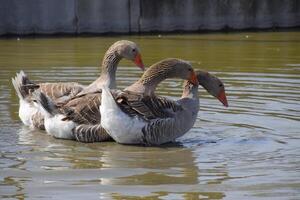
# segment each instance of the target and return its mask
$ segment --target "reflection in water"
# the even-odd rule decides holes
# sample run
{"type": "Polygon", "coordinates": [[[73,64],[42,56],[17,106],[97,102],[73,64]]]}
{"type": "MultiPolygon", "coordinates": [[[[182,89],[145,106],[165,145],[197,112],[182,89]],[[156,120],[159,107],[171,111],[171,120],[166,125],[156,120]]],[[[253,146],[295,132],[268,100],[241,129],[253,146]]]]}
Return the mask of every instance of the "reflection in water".
{"type": "Polygon", "coordinates": [[[108,181],[103,182],[103,184],[139,185],[151,185],[174,184],[197,184],[198,170],[194,162],[194,158],[190,149],[180,147],[152,148],[143,148],[141,151],[141,147],[126,147],[119,145],[113,145],[112,148],[107,148],[107,151],[103,152],[102,160],[106,168],[135,168],[134,175],[113,180],[109,179],[108,181]],[[159,155],[163,153],[164,157],[159,155]]]}
{"type": "MultiPolygon", "coordinates": [[[[24,127],[18,133],[19,137],[17,142],[21,145],[31,147],[29,150],[25,148],[22,152],[24,162],[8,167],[14,169],[13,171],[7,170],[3,184],[13,186],[17,191],[17,195],[29,193],[33,197],[43,195],[40,190],[36,191],[32,185],[43,185],[42,190],[48,192],[51,188],[59,186],[68,190],[73,191],[70,187],[71,185],[80,186],[88,186],[100,191],[103,190],[105,196],[110,192],[113,198],[130,198],[130,195],[143,196],[151,198],[165,197],[168,198],[180,196],[188,199],[197,196],[204,196],[216,198],[220,198],[224,196],[221,192],[191,192],[191,188],[198,190],[199,179],[201,171],[197,166],[194,155],[191,149],[176,144],[172,145],[167,145],[159,148],[153,147],[146,147],[119,145],[109,142],[101,144],[82,144],[66,140],[57,140],[48,136],[42,132],[36,131],[32,131],[24,127]],[[120,186],[128,187],[125,191],[120,190],[120,186]],[[140,191],[135,189],[140,186],[143,186],[140,191]],[[121,191],[116,194],[116,189],[121,191]],[[172,194],[174,190],[179,192],[172,194]],[[109,187],[102,190],[104,186],[109,187]]],[[[13,191],[11,195],[5,194],[13,198],[16,191],[13,191]]],[[[228,176],[225,171],[222,176],[228,176]]]]}
{"type": "MultiPolygon", "coordinates": [[[[140,197],[147,199],[243,199],[247,198],[298,199],[300,183],[299,177],[300,155],[299,135],[300,123],[300,87],[299,32],[287,33],[246,33],[179,36],[173,35],[158,38],[154,36],[134,36],[123,38],[134,40],[140,45],[144,62],[149,65],[164,57],[178,57],[191,60],[196,68],[204,68],[213,72],[225,82],[230,107],[226,109],[217,101],[201,90],[200,111],[194,128],[175,144],[159,147],[146,147],[119,145],[111,142],[96,144],[83,144],[72,141],[54,139],[41,131],[34,131],[22,126],[17,113],[18,103],[9,79],[20,69],[24,69],[34,81],[78,81],[86,85],[98,76],[100,69],[96,66],[106,47],[119,38],[80,38],[0,40],[0,171],[0,198],[25,199],[84,199],[136,199],[140,197]]],[[[142,74],[131,63],[122,61],[117,73],[119,87],[123,88],[136,80],[142,74]]],[[[181,82],[170,79],[159,85],[158,93],[177,99],[181,92],[181,82]]]]}

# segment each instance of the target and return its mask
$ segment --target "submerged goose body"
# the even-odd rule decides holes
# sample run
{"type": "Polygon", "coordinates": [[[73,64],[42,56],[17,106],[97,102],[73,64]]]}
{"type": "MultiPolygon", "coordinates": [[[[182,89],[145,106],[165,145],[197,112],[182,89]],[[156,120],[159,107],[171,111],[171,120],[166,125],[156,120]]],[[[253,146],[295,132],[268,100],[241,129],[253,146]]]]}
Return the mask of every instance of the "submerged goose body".
{"type": "Polygon", "coordinates": [[[143,69],[144,69],[143,63],[140,56],[139,49],[136,44],[130,41],[122,40],[113,44],[107,51],[105,55],[102,63],[102,67],[101,76],[92,83],[86,87],[80,84],[71,82],[72,83],[41,83],[37,84],[29,80],[28,76],[22,71],[19,74],[18,72],[16,77],[11,80],[19,98],[19,116],[21,120],[25,125],[36,128],[44,129],[44,120],[43,115],[39,113],[38,109],[33,102],[32,97],[32,92],[38,88],[39,88],[42,93],[48,96],[53,102],[60,103],[67,102],[78,96],[97,91],[104,85],[110,88],[116,88],[116,83],[115,76],[118,63],[123,58],[134,61],[136,65],[143,69]]]}

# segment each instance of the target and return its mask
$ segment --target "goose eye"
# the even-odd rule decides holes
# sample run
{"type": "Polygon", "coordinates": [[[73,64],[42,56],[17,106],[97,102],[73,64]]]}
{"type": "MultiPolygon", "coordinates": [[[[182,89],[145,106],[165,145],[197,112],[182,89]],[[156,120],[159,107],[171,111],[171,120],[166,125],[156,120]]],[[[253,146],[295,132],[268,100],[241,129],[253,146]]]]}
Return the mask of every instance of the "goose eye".
{"type": "Polygon", "coordinates": [[[136,52],[136,49],[132,49],[132,52],[136,52]]]}
{"type": "Polygon", "coordinates": [[[223,84],[220,84],[219,87],[223,87],[223,84]]]}
{"type": "Polygon", "coordinates": [[[188,71],[192,71],[191,67],[190,69],[189,67],[188,71]]]}

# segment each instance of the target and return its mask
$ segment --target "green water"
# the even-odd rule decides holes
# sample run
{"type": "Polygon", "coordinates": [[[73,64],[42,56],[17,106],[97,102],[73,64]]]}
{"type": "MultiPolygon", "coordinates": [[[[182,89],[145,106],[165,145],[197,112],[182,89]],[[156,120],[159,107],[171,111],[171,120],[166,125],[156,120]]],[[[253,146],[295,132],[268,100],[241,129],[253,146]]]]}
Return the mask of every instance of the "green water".
{"type": "MultiPolygon", "coordinates": [[[[258,33],[207,34],[197,35],[172,35],[69,38],[26,38],[0,39],[0,199],[137,199],[141,197],[147,199],[300,199],[300,36],[300,32],[283,32],[273,33],[258,33]],[[208,70],[222,79],[225,84],[230,108],[223,107],[218,101],[201,90],[200,109],[197,120],[193,128],[174,145],[158,147],[141,147],[120,145],[112,142],[89,144],[84,144],[73,141],[55,139],[47,135],[42,131],[34,131],[23,126],[18,117],[18,101],[10,81],[17,71],[22,69],[36,82],[77,81],[83,84],[90,84],[99,74],[99,65],[106,49],[114,42],[121,39],[129,39],[139,44],[146,67],[166,57],[174,57],[190,60],[195,68],[208,70]]],[[[117,74],[119,88],[124,88],[138,79],[142,72],[129,61],[121,61],[117,74]]],[[[181,81],[170,79],[160,85],[158,93],[176,99],[181,92],[181,81]]]]}

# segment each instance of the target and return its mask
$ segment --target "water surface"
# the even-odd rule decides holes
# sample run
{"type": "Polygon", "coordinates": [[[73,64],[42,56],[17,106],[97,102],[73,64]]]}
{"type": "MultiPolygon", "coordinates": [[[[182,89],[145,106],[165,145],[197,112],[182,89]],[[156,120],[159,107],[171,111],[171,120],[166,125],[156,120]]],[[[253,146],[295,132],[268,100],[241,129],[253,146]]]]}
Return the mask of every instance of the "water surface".
{"type": "MultiPolygon", "coordinates": [[[[117,37],[0,39],[0,181],[0,199],[136,199],[141,197],[148,199],[300,199],[300,193],[300,32],[280,32],[278,33],[242,33],[224,34],[137,36],[117,37]],[[10,80],[21,68],[36,82],[77,81],[85,85],[91,82],[99,75],[99,64],[105,51],[111,43],[120,39],[129,39],[138,43],[142,51],[144,63],[148,66],[166,57],[175,57],[190,60],[195,68],[207,70],[215,74],[225,82],[230,108],[225,108],[215,99],[201,89],[200,110],[197,120],[193,128],[175,144],[159,147],[144,147],[120,145],[112,142],[84,144],[73,141],[55,139],[47,135],[42,131],[33,131],[22,125],[18,117],[18,101],[10,80]]],[[[118,85],[122,89],[139,78],[142,72],[129,61],[122,61],[118,70],[118,85]]],[[[181,81],[171,79],[160,85],[158,93],[176,99],[181,94],[181,81]]]]}

